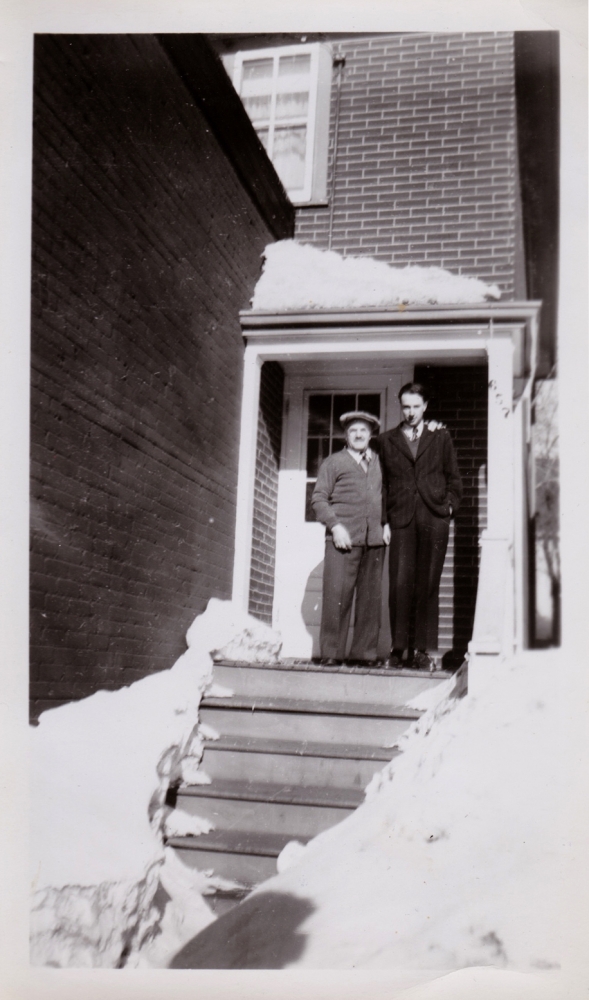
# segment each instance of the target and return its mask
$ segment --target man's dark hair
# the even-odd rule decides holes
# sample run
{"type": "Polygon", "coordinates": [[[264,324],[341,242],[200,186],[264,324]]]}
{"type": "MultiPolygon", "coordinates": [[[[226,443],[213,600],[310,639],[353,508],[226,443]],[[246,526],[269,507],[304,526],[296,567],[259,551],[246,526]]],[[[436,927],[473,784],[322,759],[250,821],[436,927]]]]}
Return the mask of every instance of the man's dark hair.
{"type": "Polygon", "coordinates": [[[397,395],[400,402],[402,397],[406,393],[408,393],[420,395],[426,404],[429,400],[429,394],[423,384],[415,382],[404,384],[397,395]]]}

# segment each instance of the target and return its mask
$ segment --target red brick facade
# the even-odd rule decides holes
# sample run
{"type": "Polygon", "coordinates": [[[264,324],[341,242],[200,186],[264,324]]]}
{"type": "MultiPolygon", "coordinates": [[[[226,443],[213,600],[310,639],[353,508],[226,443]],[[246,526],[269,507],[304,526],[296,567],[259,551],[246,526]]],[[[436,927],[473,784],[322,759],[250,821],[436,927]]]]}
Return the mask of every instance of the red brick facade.
{"type": "Polygon", "coordinates": [[[284,374],[278,362],[264,362],[261,373],[260,398],[254,491],[253,529],[249,605],[250,613],[271,625],[274,589],[277,502],[282,430],[284,374]]]}
{"type": "Polygon", "coordinates": [[[328,192],[331,188],[335,161],[335,196],[332,206],[297,209],[296,239],[325,249],[328,245],[330,210],[334,210],[332,249],[348,255],[369,255],[396,265],[435,265],[498,284],[506,299],[525,295],[520,225],[515,116],[514,46],[512,33],[410,34],[347,39],[333,43],[335,53],[345,56],[341,89],[337,149],[334,153],[335,118],[337,102],[336,69],[332,91],[328,192]]]}
{"type": "Polygon", "coordinates": [[[31,695],[37,707],[117,687],[170,666],[185,647],[185,630],[211,597],[229,598],[232,580],[243,345],[238,313],[247,305],[260,271],[262,248],[275,237],[158,41],[152,36],[38,36],[35,53],[32,370],[31,695]]]}
{"type": "MultiPolygon", "coordinates": [[[[514,41],[512,33],[413,35],[352,38],[334,43],[334,52],[345,56],[340,98],[337,149],[334,144],[337,101],[336,68],[332,95],[328,188],[331,192],[335,162],[334,200],[332,206],[296,209],[296,239],[324,248],[328,246],[331,211],[332,249],[347,255],[369,255],[397,266],[415,264],[440,267],[498,284],[505,300],[525,296],[516,132],[514,41]]],[[[454,439],[465,487],[465,500],[453,526],[440,593],[440,648],[454,651],[446,656],[459,664],[471,637],[478,576],[479,539],[486,522],[486,459],[487,381],[485,368],[431,368],[424,366],[415,368],[415,380],[427,382],[432,392],[431,413],[446,422],[454,439]]]]}

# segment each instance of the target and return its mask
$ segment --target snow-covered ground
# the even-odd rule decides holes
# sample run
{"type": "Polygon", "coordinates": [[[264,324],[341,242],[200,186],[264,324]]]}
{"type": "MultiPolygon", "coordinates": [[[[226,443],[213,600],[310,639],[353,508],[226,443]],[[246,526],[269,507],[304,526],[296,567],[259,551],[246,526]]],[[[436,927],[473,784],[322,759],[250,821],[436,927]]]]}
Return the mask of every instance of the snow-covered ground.
{"type": "MultiPolygon", "coordinates": [[[[189,828],[191,818],[165,806],[165,796],[171,781],[181,776],[195,781],[205,738],[215,737],[205,726],[198,727],[198,708],[202,692],[210,685],[214,651],[273,662],[281,647],[277,634],[230,603],[212,599],[203,615],[197,617],[187,633],[188,648],[173,667],[114,692],[100,691],[88,698],[42,713],[38,727],[31,730],[31,805],[32,884],[31,957],[33,965],[114,967],[158,962],[214,918],[200,894],[207,880],[182,866],[172,851],[164,847],[163,833],[197,834],[205,827],[189,828]]],[[[216,688],[215,695],[231,694],[216,688]]]]}
{"type": "Polygon", "coordinates": [[[333,251],[325,251],[291,240],[282,240],[269,245],[264,250],[264,269],[255,289],[251,307],[257,310],[298,310],[328,308],[347,309],[412,305],[430,305],[480,303],[488,299],[500,299],[499,288],[473,277],[457,275],[438,267],[411,266],[395,267],[369,257],[344,257],[333,251]]]}
{"type": "Polygon", "coordinates": [[[583,859],[575,855],[575,785],[584,750],[578,723],[583,694],[582,674],[557,651],[529,653],[495,668],[480,696],[446,697],[417,722],[401,740],[403,752],[370,782],[366,803],[342,823],[318,836],[304,850],[291,852],[292,866],[257,888],[245,902],[203,931],[176,959],[174,965],[208,968],[382,969],[430,972],[432,979],[446,973],[446,986],[422,996],[458,996],[473,967],[495,967],[481,972],[473,996],[574,997],[570,977],[577,965],[580,901],[570,897],[572,870],[583,876],[583,859]]]}
{"type": "Polygon", "coordinates": [[[584,673],[557,651],[529,653],[492,669],[478,696],[457,697],[454,679],[439,687],[421,706],[427,713],[399,740],[403,752],[371,780],[365,802],[350,818],[315,838],[305,849],[292,844],[280,857],[280,874],[263,884],[242,904],[216,921],[203,899],[208,877],[185,867],[163,844],[163,830],[197,834],[205,827],[163,806],[168,783],[186,768],[193,780],[208,780],[198,769],[204,734],[198,727],[198,702],[211,680],[213,650],[273,662],[279,650],[279,637],[254,619],[242,615],[228,602],[213,601],[188,632],[188,650],[174,667],[115,693],[101,692],[84,701],[45,713],[33,734],[33,964],[65,967],[134,965],[152,967],[298,969],[387,971],[391,997],[517,997],[552,1000],[582,996],[570,978],[578,965],[578,943],[583,924],[581,905],[571,894],[572,874],[579,886],[587,868],[574,837],[582,811],[576,796],[587,752],[578,722],[586,697],[584,673]]]}

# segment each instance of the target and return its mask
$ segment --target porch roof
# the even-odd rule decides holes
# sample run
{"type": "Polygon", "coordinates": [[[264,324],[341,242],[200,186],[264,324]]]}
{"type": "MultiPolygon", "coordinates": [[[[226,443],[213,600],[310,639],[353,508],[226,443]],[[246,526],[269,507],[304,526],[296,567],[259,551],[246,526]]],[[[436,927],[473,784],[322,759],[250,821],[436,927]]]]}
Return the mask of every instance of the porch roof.
{"type": "Polygon", "coordinates": [[[432,305],[401,305],[384,308],[286,310],[282,311],[244,310],[239,313],[243,330],[288,327],[306,327],[338,325],[425,324],[451,324],[463,322],[488,323],[492,321],[527,323],[537,320],[542,303],[535,300],[476,304],[432,305]]]}
{"type": "MultiPolygon", "coordinates": [[[[514,377],[521,382],[535,376],[539,316],[542,303],[538,301],[513,301],[475,304],[393,306],[389,308],[325,309],[270,311],[249,309],[240,312],[242,331],[247,343],[263,351],[277,345],[329,342],[332,350],[343,342],[358,342],[359,336],[373,342],[387,340],[396,341],[400,348],[403,337],[405,350],[424,338],[432,340],[432,334],[440,349],[444,348],[444,340],[452,341],[460,354],[458,341],[477,341],[477,348],[484,353],[484,340],[500,334],[511,336],[514,348],[514,377]]],[[[523,383],[516,385],[516,396],[523,390],[523,383]]]]}

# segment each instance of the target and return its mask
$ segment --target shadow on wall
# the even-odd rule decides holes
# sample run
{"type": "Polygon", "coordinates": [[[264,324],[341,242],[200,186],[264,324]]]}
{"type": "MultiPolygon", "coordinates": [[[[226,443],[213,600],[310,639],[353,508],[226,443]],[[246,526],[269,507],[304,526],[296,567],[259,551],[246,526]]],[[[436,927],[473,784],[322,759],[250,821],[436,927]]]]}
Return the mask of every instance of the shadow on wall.
{"type": "Polygon", "coordinates": [[[454,602],[453,625],[453,647],[442,659],[444,669],[456,670],[463,663],[473,631],[478,582],[479,546],[481,530],[480,521],[481,499],[486,503],[486,489],[481,491],[481,473],[486,474],[486,463],[474,464],[474,469],[463,468],[462,454],[456,449],[464,487],[464,497],[455,519],[454,552],[454,602]]]}
{"type": "Polygon", "coordinates": [[[169,964],[169,968],[180,969],[281,969],[297,959],[303,954],[307,936],[297,930],[301,924],[316,909],[310,901],[287,893],[275,892],[263,892],[250,897],[219,919],[208,926],[185,945],[169,964]]]}
{"type": "Polygon", "coordinates": [[[306,629],[313,640],[312,657],[320,657],[319,637],[321,618],[324,560],[320,561],[309,574],[301,607],[301,616],[306,629]]]}
{"type": "MultiPolygon", "coordinates": [[[[324,559],[313,568],[308,578],[301,607],[301,616],[306,629],[313,642],[312,656],[317,659],[320,655],[320,644],[319,640],[321,619],[324,559]]],[[[391,640],[388,610],[389,576],[388,571],[388,549],[384,556],[382,582],[381,613],[381,622],[377,652],[378,658],[387,659],[391,646],[391,640]]],[[[348,635],[348,650],[352,641],[355,606],[353,604],[350,619],[350,627],[348,635]]]]}

